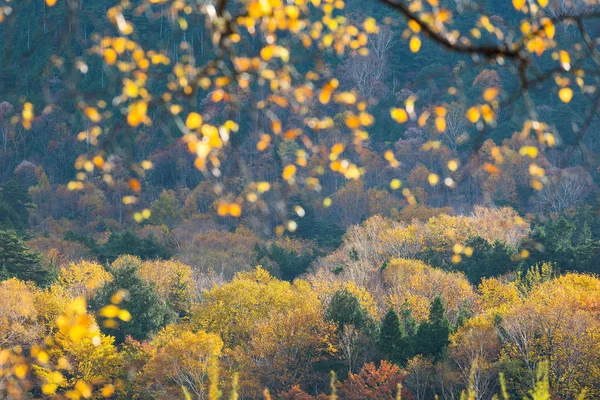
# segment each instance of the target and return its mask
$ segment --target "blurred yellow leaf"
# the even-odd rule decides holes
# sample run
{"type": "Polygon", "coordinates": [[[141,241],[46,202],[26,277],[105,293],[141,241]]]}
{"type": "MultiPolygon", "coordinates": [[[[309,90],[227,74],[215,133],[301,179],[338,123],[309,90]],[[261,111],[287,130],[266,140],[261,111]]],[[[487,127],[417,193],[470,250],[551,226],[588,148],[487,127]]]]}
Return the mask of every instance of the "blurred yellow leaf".
{"type": "Polygon", "coordinates": [[[195,112],[191,112],[188,116],[186,120],[186,127],[191,130],[200,128],[202,126],[203,120],[202,116],[199,114],[195,112]]]}
{"type": "Polygon", "coordinates": [[[100,309],[99,314],[104,317],[107,318],[115,318],[118,316],[120,309],[116,306],[112,304],[110,304],[100,309]]]}
{"type": "Polygon", "coordinates": [[[526,0],[513,0],[513,7],[518,10],[522,9],[524,6],[526,2],[526,0]]]}
{"type": "Polygon", "coordinates": [[[449,170],[453,172],[457,170],[458,168],[458,161],[456,160],[450,160],[447,165],[449,170]]]}
{"type": "Polygon", "coordinates": [[[134,178],[133,178],[129,180],[128,184],[132,191],[139,193],[141,190],[141,184],[139,180],[134,178]]]}
{"type": "Polygon", "coordinates": [[[410,39],[409,46],[411,52],[416,53],[420,50],[421,46],[421,41],[418,36],[414,36],[410,39]]]}
{"type": "Polygon", "coordinates": [[[499,89],[495,87],[491,87],[493,88],[488,88],[484,90],[483,96],[485,100],[485,101],[490,102],[494,100],[495,100],[499,93],[499,89]]]}
{"type": "Polygon", "coordinates": [[[101,120],[101,116],[97,110],[95,108],[91,107],[87,107],[83,110],[86,115],[92,122],[97,123],[101,120]]]}
{"type": "Polygon", "coordinates": [[[117,55],[116,51],[111,48],[107,49],[106,49],[104,53],[104,58],[106,62],[109,65],[114,65],[117,59],[117,55]]]}
{"type": "Polygon", "coordinates": [[[567,51],[561,50],[559,54],[559,56],[561,67],[567,71],[570,70],[570,56],[568,52],[567,51]]]}
{"type": "Polygon", "coordinates": [[[404,109],[400,108],[393,108],[390,113],[392,118],[397,122],[399,123],[403,123],[407,121],[408,119],[408,115],[406,111],[404,109]]]}
{"type": "Polygon", "coordinates": [[[495,174],[499,173],[499,169],[495,166],[489,163],[486,163],[483,165],[483,169],[487,172],[491,174],[495,174]]]}
{"type": "Polygon", "coordinates": [[[331,150],[331,153],[335,154],[339,154],[343,152],[345,148],[345,147],[342,143],[338,143],[334,145],[331,150]]]}
{"type": "Polygon", "coordinates": [[[466,114],[467,119],[472,123],[477,123],[475,122],[479,121],[481,115],[479,109],[476,107],[470,107],[466,114]]]}
{"type": "Polygon", "coordinates": [[[530,157],[530,158],[534,158],[536,157],[538,153],[538,149],[536,147],[530,146],[522,146],[519,151],[520,155],[524,156],[526,155],[530,157]]]}
{"type": "Polygon", "coordinates": [[[435,122],[436,128],[440,133],[445,131],[446,129],[446,120],[445,118],[440,116],[435,119],[435,122]]]}
{"type": "Polygon", "coordinates": [[[431,173],[428,176],[428,181],[431,186],[433,186],[437,185],[439,181],[439,177],[437,174],[431,173]]]}
{"type": "Polygon", "coordinates": [[[569,103],[571,100],[573,96],[573,92],[572,89],[568,88],[563,88],[559,90],[559,97],[561,101],[565,103],[569,103]]]}
{"type": "Polygon", "coordinates": [[[287,181],[288,180],[292,178],[295,174],[296,172],[296,168],[294,165],[290,164],[284,168],[282,175],[283,179],[287,181]]]}
{"type": "Polygon", "coordinates": [[[376,33],[377,33],[379,29],[377,25],[377,23],[375,19],[371,17],[370,17],[365,20],[363,25],[366,32],[371,34],[376,33]]]}
{"type": "Polygon", "coordinates": [[[118,314],[118,318],[125,322],[126,322],[130,321],[132,317],[129,311],[124,309],[121,309],[118,314]]]}
{"type": "Polygon", "coordinates": [[[260,55],[263,60],[268,61],[272,59],[274,51],[274,47],[272,46],[266,46],[260,51],[260,55]]]}
{"type": "Polygon", "coordinates": [[[128,124],[133,127],[136,127],[143,123],[146,118],[147,108],[147,103],[141,101],[133,103],[129,106],[128,112],[127,119],[128,124]]]}

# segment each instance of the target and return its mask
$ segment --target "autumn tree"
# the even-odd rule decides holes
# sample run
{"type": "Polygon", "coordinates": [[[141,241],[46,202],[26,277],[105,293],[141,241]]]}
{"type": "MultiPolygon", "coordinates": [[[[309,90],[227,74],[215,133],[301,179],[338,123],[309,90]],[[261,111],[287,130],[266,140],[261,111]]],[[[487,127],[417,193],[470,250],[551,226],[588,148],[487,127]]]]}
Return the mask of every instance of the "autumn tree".
{"type": "Polygon", "coordinates": [[[7,348],[18,344],[27,345],[37,340],[42,333],[36,323],[38,316],[35,299],[35,289],[24,282],[11,278],[0,282],[0,299],[2,299],[3,306],[0,310],[0,347],[7,348]]]}
{"type": "Polygon", "coordinates": [[[183,388],[197,399],[212,399],[218,389],[214,381],[218,378],[218,363],[223,347],[223,341],[216,335],[201,331],[195,332],[170,325],[161,330],[151,343],[150,358],[144,366],[136,383],[140,392],[163,398],[176,397],[180,396],[183,388]],[[213,383],[208,383],[211,378],[213,383]]]}
{"type": "Polygon", "coordinates": [[[346,364],[347,371],[351,373],[363,364],[369,360],[372,355],[370,354],[375,343],[373,337],[376,328],[374,323],[367,311],[363,307],[355,294],[344,288],[336,292],[329,303],[325,314],[326,318],[334,323],[337,327],[337,334],[338,346],[341,350],[343,358],[346,364]]]}
{"type": "Polygon", "coordinates": [[[141,264],[137,271],[137,275],[146,282],[152,284],[155,290],[160,297],[162,301],[169,305],[181,316],[185,315],[190,311],[191,305],[195,295],[195,284],[192,268],[178,261],[146,261],[141,264]]]}
{"type": "Polygon", "coordinates": [[[342,397],[349,400],[370,399],[385,399],[390,400],[400,398],[404,398],[408,394],[406,389],[401,389],[402,393],[398,393],[400,387],[406,375],[398,366],[383,360],[378,367],[372,362],[363,366],[358,374],[350,374],[348,378],[339,386],[339,391],[342,397]]]}
{"type": "Polygon", "coordinates": [[[85,261],[70,264],[61,268],[57,279],[58,283],[69,291],[74,297],[83,296],[89,299],[93,296],[97,289],[101,288],[104,284],[112,279],[111,275],[98,263],[85,261]]]}

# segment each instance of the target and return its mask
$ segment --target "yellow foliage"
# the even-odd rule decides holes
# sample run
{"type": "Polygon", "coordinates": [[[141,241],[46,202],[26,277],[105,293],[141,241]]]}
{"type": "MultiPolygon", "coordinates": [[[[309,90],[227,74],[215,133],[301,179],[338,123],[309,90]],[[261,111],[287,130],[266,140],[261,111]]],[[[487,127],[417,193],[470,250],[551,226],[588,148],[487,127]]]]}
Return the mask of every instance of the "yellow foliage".
{"type": "Polygon", "coordinates": [[[214,399],[218,398],[218,363],[223,347],[223,341],[216,335],[202,331],[194,332],[185,328],[169,325],[159,332],[152,343],[153,347],[150,358],[141,371],[137,380],[137,385],[140,391],[150,393],[155,397],[167,399],[180,397],[183,387],[200,398],[207,398],[214,399]]]}
{"type": "Polygon", "coordinates": [[[280,281],[273,277],[264,269],[260,267],[251,272],[243,272],[236,274],[232,281],[221,286],[217,286],[210,290],[204,292],[202,303],[197,306],[193,312],[192,321],[195,326],[208,332],[219,334],[223,339],[227,346],[234,346],[247,341],[254,325],[273,313],[302,309],[313,310],[322,308],[319,298],[307,282],[298,279],[292,283],[280,281]]]}
{"type": "Polygon", "coordinates": [[[68,290],[74,297],[82,295],[89,299],[97,289],[101,287],[107,282],[112,281],[112,276],[99,264],[95,262],[85,261],[81,261],[77,263],[72,263],[61,269],[58,278],[58,284],[68,290]]]}
{"type": "Polygon", "coordinates": [[[180,262],[171,260],[167,261],[158,260],[154,261],[146,261],[142,263],[137,273],[143,280],[154,283],[155,289],[161,298],[173,305],[175,309],[181,312],[185,311],[189,309],[191,300],[194,298],[195,284],[191,267],[180,262]]]}
{"type": "Polygon", "coordinates": [[[30,343],[39,339],[42,332],[36,323],[38,313],[35,304],[35,295],[36,289],[30,285],[14,278],[0,282],[0,297],[1,301],[0,312],[0,347],[10,347],[19,344],[29,345],[30,343]]]}
{"type": "Polygon", "coordinates": [[[478,304],[484,312],[495,313],[504,311],[508,308],[520,303],[521,299],[519,289],[515,283],[504,283],[495,278],[484,278],[478,287],[478,304]]]}
{"type": "Polygon", "coordinates": [[[405,302],[409,303],[414,317],[419,321],[425,320],[428,316],[430,303],[439,295],[443,300],[449,320],[453,323],[456,322],[461,309],[471,309],[475,301],[475,294],[467,279],[462,274],[447,272],[430,266],[418,260],[392,259],[387,264],[384,271],[384,282],[390,287],[386,300],[389,305],[399,311],[405,302]]]}

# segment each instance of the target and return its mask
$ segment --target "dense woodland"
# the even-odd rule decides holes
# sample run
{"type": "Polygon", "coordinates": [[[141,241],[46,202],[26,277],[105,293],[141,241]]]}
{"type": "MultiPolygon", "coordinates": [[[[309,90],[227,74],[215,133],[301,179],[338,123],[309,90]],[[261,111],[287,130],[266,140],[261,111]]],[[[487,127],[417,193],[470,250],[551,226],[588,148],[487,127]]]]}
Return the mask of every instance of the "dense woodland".
{"type": "MultiPolygon", "coordinates": [[[[160,96],[161,86],[186,79],[162,59],[171,59],[174,65],[203,64],[222,56],[212,34],[216,28],[190,6],[188,20],[177,17],[187,2],[148,1],[161,12],[134,12],[144,1],[122,2],[119,10],[135,25],[135,43],[108,41],[112,53],[139,62],[136,47],[163,49],[155,75],[125,81],[111,67],[115,62],[100,42],[114,33],[115,0],[0,2],[0,161],[0,398],[220,399],[460,399],[563,399],[600,398],[600,179],[597,104],[589,111],[591,88],[567,95],[559,78],[541,81],[542,69],[529,73],[540,82],[519,98],[509,96],[524,87],[504,63],[448,48],[417,34],[428,25],[407,25],[397,10],[377,1],[323,2],[343,10],[344,19],[368,31],[363,53],[315,50],[294,30],[281,34],[289,49],[290,75],[318,74],[329,79],[319,97],[295,113],[275,84],[264,85],[265,69],[252,90],[230,89],[237,102],[209,85],[189,96],[195,110],[186,119],[167,119],[162,110],[150,108],[143,124],[132,116],[137,107],[118,105],[129,98],[160,96]],[[201,142],[190,141],[189,131],[202,126],[203,139],[232,136],[229,151],[200,158],[201,142]],[[532,112],[550,133],[535,136],[540,122],[531,120],[532,112]],[[119,107],[127,113],[125,126],[119,124],[119,107]],[[483,98],[487,103],[474,109],[470,101],[483,98]],[[224,125],[204,130],[203,120],[224,125]],[[343,94],[329,103],[334,88],[343,94]],[[356,114],[347,105],[358,98],[356,114]]],[[[524,4],[518,1],[440,2],[458,16],[453,27],[476,36],[475,29],[508,38],[516,25],[527,35],[521,21],[524,4]]],[[[569,45],[600,32],[597,20],[571,21],[563,16],[593,15],[596,2],[553,0],[538,11],[554,23],[552,46],[569,45]]],[[[261,37],[240,35],[249,52],[270,61],[261,37]]],[[[539,64],[570,63],[563,54],[531,50],[539,64]]],[[[251,4],[280,2],[235,2],[226,7],[232,14],[251,4]]],[[[583,71],[594,66],[595,49],[589,59],[574,60],[583,71]]],[[[116,18],[122,38],[130,35],[116,18]]],[[[297,12],[286,7],[287,19],[297,12]]]]}

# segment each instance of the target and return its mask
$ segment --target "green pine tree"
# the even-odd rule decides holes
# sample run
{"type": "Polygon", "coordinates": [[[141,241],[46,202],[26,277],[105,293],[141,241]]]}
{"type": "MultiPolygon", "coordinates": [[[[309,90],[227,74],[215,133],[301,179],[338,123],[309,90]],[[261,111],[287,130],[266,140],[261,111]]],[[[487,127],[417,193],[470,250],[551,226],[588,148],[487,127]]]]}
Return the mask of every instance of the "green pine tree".
{"type": "Polygon", "coordinates": [[[338,290],[334,295],[326,311],[326,318],[336,324],[340,332],[343,331],[343,327],[346,325],[353,325],[359,329],[363,328],[368,322],[368,318],[365,312],[362,308],[358,299],[355,295],[346,289],[338,290]]]}
{"type": "Polygon", "coordinates": [[[476,285],[480,283],[482,278],[500,275],[518,269],[518,265],[513,260],[514,250],[498,240],[491,244],[486,240],[478,236],[469,239],[466,244],[473,249],[473,255],[470,257],[464,257],[460,263],[456,265],[456,269],[464,273],[471,282],[476,285]]]}
{"type": "Polygon", "coordinates": [[[54,279],[54,275],[42,266],[41,258],[40,254],[31,251],[25,244],[15,231],[10,231],[0,230],[0,278],[5,279],[14,277],[26,281],[32,281],[41,286],[45,286],[51,283],[54,279]]]}
{"type": "Polygon", "coordinates": [[[575,263],[573,267],[576,271],[583,272],[589,272],[596,273],[600,272],[600,269],[596,260],[596,256],[600,247],[600,243],[596,240],[594,240],[589,224],[585,223],[580,234],[574,250],[574,259],[575,263]]]}
{"type": "Polygon", "coordinates": [[[438,359],[442,358],[446,347],[449,343],[450,325],[445,313],[445,311],[441,297],[437,296],[431,303],[428,321],[422,322],[418,327],[416,339],[416,349],[418,353],[438,359]]]}
{"type": "Polygon", "coordinates": [[[402,365],[407,360],[408,350],[407,338],[397,313],[391,308],[390,308],[384,317],[381,324],[377,345],[381,358],[389,361],[398,365],[402,365]]]}
{"type": "Polygon", "coordinates": [[[119,290],[124,289],[128,294],[120,306],[130,312],[132,319],[127,322],[121,322],[119,327],[115,329],[102,327],[104,333],[114,336],[117,343],[123,343],[126,337],[130,336],[137,340],[145,339],[169,323],[174,322],[177,317],[176,312],[160,299],[152,284],[145,282],[137,276],[137,265],[124,265],[112,270],[113,281],[106,283],[90,302],[90,310],[97,311],[109,304],[111,296],[119,290]]]}
{"type": "Polygon", "coordinates": [[[17,230],[20,234],[24,234],[29,225],[29,209],[33,207],[31,196],[29,195],[27,187],[21,183],[14,177],[0,187],[0,228],[17,230]]]}

